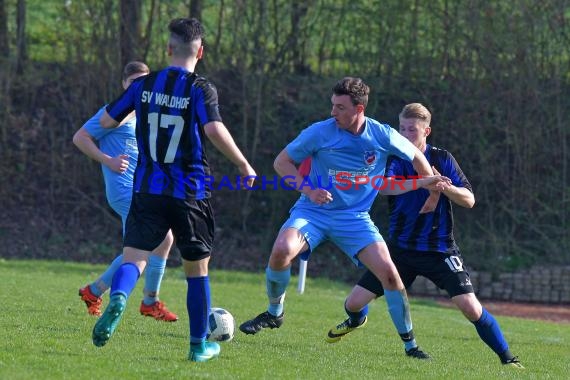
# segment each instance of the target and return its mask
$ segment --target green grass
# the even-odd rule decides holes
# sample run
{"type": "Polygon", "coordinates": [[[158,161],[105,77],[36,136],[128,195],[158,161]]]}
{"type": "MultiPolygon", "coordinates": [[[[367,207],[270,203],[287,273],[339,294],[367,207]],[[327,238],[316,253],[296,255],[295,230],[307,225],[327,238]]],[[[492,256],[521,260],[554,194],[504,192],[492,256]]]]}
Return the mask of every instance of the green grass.
{"type": "MultiPolygon", "coordinates": [[[[425,300],[412,300],[412,314],[418,343],[434,358],[428,362],[407,358],[390,320],[383,299],[372,304],[368,325],[335,345],[323,342],[326,331],[344,318],[343,301],[350,288],[346,285],[309,277],[304,295],[298,295],[291,283],[286,302],[286,322],[282,328],[263,332],[255,336],[246,336],[238,331],[233,341],[222,344],[222,352],[219,358],[207,363],[192,363],[187,361],[188,339],[188,322],[185,304],[186,285],[181,268],[167,269],[160,296],[181,318],[178,322],[168,324],[138,315],[142,282],[138,284],[116,333],[106,347],[98,348],[91,343],[91,332],[96,319],[88,315],[77,294],[77,288],[95,278],[104,267],[65,262],[0,260],[1,297],[0,328],[0,379],[131,379],[150,378],[179,379],[183,378],[252,379],[557,379],[568,378],[570,371],[570,325],[502,317],[497,317],[514,353],[520,357],[527,370],[522,371],[500,365],[498,359],[479,339],[473,327],[457,310],[444,308],[425,300]]],[[[223,307],[232,312],[238,324],[264,310],[266,306],[264,278],[261,274],[221,271],[211,272],[213,306],[223,307]]]]}

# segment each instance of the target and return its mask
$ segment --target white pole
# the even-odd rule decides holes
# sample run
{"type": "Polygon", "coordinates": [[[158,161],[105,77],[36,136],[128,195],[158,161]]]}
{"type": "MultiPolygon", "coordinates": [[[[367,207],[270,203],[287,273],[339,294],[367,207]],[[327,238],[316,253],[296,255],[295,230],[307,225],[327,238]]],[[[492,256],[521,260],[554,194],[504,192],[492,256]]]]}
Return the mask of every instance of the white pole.
{"type": "Polygon", "coordinates": [[[298,285],[297,290],[299,294],[303,294],[304,293],[305,283],[307,268],[307,260],[300,259],[299,262],[299,274],[298,285]]]}

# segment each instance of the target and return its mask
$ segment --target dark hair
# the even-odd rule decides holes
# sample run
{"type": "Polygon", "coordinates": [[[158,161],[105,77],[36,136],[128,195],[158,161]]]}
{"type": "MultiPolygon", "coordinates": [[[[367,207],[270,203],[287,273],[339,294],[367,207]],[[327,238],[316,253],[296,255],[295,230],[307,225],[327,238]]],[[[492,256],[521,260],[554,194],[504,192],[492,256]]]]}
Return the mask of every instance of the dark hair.
{"type": "Polygon", "coordinates": [[[146,64],[142,62],[138,61],[132,61],[128,63],[127,63],[124,68],[122,74],[122,79],[123,81],[127,80],[127,78],[134,74],[141,73],[147,74],[151,71],[150,70],[146,64]]]}
{"type": "Polygon", "coordinates": [[[333,89],[333,94],[338,95],[348,95],[351,99],[352,104],[355,105],[361,104],[366,108],[368,101],[368,97],[370,90],[368,86],[360,78],[352,77],[345,77],[336,83],[333,89]]]}
{"type": "Polygon", "coordinates": [[[187,44],[191,42],[199,39],[203,39],[204,35],[204,30],[201,24],[197,19],[193,18],[176,18],[169,23],[168,28],[171,34],[177,36],[181,43],[187,44]]]}

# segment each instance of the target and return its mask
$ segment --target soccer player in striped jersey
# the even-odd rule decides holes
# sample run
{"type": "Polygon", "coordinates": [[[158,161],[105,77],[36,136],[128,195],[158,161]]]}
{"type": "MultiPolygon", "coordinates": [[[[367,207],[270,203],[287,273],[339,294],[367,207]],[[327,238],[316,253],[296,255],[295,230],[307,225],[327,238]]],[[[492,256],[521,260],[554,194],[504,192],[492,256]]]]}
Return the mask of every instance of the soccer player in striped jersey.
{"type": "MultiPolygon", "coordinates": [[[[126,221],[132,198],[133,181],[134,169],[136,165],[138,153],[135,136],[135,117],[129,118],[119,127],[115,129],[105,129],[100,125],[99,120],[103,112],[104,106],[93,116],[74,134],[73,142],[84,154],[101,164],[103,173],[108,204],[121,217],[124,235],[126,221]]],[[[178,321],[177,315],[170,311],[158,297],[160,286],[165,270],[167,258],[173,242],[173,234],[169,233],[164,240],[153,252],[149,257],[148,267],[145,274],[145,286],[143,290],[144,297],[139,310],[142,315],[169,322],[178,321]]],[[[115,258],[102,275],[93,282],[80,289],[78,293],[86,305],[90,315],[101,316],[102,295],[110,288],[113,275],[122,262],[122,254],[115,258]]],[[[122,75],[122,83],[123,89],[127,89],[134,80],[150,72],[148,66],[142,62],[132,61],[125,65],[122,75]]]]}
{"type": "MultiPolygon", "coordinates": [[[[475,295],[468,272],[464,269],[464,262],[454,238],[452,204],[471,209],[475,203],[472,186],[451,153],[427,144],[427,138],[431,132],[431,114],[426,107],[418,103],[405,105],[399,116],[399,132],[422,151],[436,173],[441,174],[451,179],[452,184],[444,187],[434,212],[424,213],[420,211],[429,193],[422,189],[395,196],[389,196],[389,251],[406,288],[410,287],[418,275],[426,277],[441,289],[445,289],[452,301],[463,314],[474,326],[479,336],[497,355],[503,364],[519,368],[524,368],[518,359],[512,354],[496,319],[481,304],[475,295]]],[[[345,309],[349,318],[331,329],[328,333],[326,340],[330,343],[338,342],[342,337],[360,327],[367,321],[368,305],[372,300],[385,294],[382,283],[368,270],[355,286],[345,302],[345,309]]],[[[386,176],[412,176],[417,174],[412,165],[398,157],[392,156],[387,162],[386,176]]]]}
{"type": "Polygon", "coordinates": [[[383,175],[388,155],[393,154],[408,162],[422,175],[433,175],[433,171],[422,152],[392,128],[365,116],[365,110],[368,102],[369,88],[360,78],[346,77],[337,82],[333,88],[331,100],[332,106],[330,118],[313,124],[302,131],[276,158],[274,166],[279,175],[302,194],[291,210],[289,218],[283,225],[274,243],[266,270],[266,287],[269,304],[266,311],[240,325],[240,330],[246,334],[255,334],[263,329],[280,327],[284,320],[284,302],[286,290],[291,278],[291,264],[295,257],[308,249],[313,250],[325,240],[329,240],[338,246],[355,265],[368,267],[379,278],[386,289],[386,302],[395,327],[403,341],[407,355],[424,358],[430,357],[419,349],[414,338],[406,291],[389,254],[386,244],[370,217],[369,210],[378,192],[378,188],[373,185],[373,179],[383,175]],[[310,184],[305,183],[296,166],[311,156],[310,184]]]}
{"type": "Polygon", "coordinates": [[[211,175],[205,148],[206,138],[237,167],[248,186],[253,185],[256,173],[238,148],[220,117],[216,87],[206,79],[196,74],[194,69],[203,52],[203,27],[197,19],[180,18],[170,21],[168,28],[170,33],[167,47],[171,66],[138,79],[118,98],[107,106],[100,123],[105,127],[113,128],[134,110],[137,118],[136,133],[139,155],[135,172],[133,201],[128,215],[124,243],[124,262],[114,276],[111,289],[111,301],[93,328],[93,343],[97,346],[104,346],[115,331],[125,309],[127,300],[144,268],[148,255],[165,237],[169,229],[172,230],[182,257],[187,283],[187,295],[186,302],[190,321],[189,360],[203,362],[218,357],[220,350],[218,343],[206,341],[210,303],[210,286],[208,274],[208,265],[214,238],[214,214],[209,200],[211,191],[205,177],[211,175]]]}

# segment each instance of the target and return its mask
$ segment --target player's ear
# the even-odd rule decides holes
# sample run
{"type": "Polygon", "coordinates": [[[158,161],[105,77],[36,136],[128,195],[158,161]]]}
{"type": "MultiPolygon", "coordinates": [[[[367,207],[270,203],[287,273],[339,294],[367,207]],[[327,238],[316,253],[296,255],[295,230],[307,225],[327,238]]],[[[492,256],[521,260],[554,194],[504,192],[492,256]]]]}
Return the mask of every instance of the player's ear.
{"type": "Polygon", "coordinates": [[[429,125],[425,127],[425,137],[429,136],[431,132],[431,128],[429,125]]]}
{"type": "Polygon", "coordinates": [[[356,105],[357,114],[358,113],[363,113],[364,111],[364,105],[360,104],[356,105]]]}
{"type": "Polygon", "coordinates": [[[203,57],[203,53],[204,45],[201,45],[198,50],[197,53],[197,59],[201,59],[203,57]]]}

